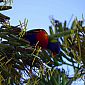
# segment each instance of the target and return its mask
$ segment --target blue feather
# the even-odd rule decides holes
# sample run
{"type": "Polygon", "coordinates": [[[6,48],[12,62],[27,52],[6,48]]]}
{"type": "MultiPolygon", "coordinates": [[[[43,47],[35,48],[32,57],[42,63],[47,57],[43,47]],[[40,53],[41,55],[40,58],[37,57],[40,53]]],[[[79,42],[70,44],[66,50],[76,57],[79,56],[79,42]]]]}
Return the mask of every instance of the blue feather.
{"type": "Polygon", "coordinates": [[[58,42],[48,42],[48,50],[49,48],[52,52],[56,52],[56,54],[59,54],[60,52],[60,43],[58,42]]]}
{"type": "Polygon", "coordinates": [[[36,38],[36,34],[34,33],[28,33],[27,31],[27,36],[25,36],[25,39],[30,42],[31,45],[35,45],[37,43],[36,38]]]}

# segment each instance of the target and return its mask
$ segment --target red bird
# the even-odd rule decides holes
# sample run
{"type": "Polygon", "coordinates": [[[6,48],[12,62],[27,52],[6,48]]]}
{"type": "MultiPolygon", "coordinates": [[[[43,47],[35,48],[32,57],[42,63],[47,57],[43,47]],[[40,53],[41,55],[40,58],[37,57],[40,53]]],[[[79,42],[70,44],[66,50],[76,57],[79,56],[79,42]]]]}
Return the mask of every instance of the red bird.
{"type": "Polygon", "coordinates": [[[43,29],[32,29],[34,30],[27,31],[25,35],[25,39],[29,41],[31,45],[37,45],[35,44],[39,41],[38,45],[43,48],[46,49],[48,44],[48,36],[47,32],[43,29]]]}
{"type": "Polygon", "coordinates": [[[53,42],[49,41],[49,37],[47,33],[44,29],[32,29],[34,30],[27,31],[24,37],[25,39],[25,40],[29,41],[31,45],[36,45],[36,44],[39,40],[38,46],[42,47],[44,49],[49,49],[52,53],[54,57],[55,55],[60,53],[60,46],[59,42],[53,42]]]}

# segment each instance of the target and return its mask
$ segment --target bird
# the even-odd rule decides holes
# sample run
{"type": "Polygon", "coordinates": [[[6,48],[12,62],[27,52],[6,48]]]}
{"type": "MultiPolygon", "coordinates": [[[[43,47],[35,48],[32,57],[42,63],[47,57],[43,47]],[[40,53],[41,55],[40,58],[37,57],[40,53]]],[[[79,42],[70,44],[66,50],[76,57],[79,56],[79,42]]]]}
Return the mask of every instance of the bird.
{"type": "Polygon", "coordinates": [[[48,44],[48,33],[43,29],[32,29],[34,30],[30,30],[25,33],[24,38],[26,40],[30,42],[30,45],[36,45],[37,41],[39,43],[37,44],[41,47],[43,48],[41,49],[46,49],[48,44]]]}
{"type": "Polygon", "coordinates": [[[48,49],[52,52],[53,56],[57,56],[55,55],[60,53],[60,43],[58,42],[53,42],[49,39],[49,35],[48,34],[44,29],[33,29],[28,31],[25,33],[24,39],[30,42],[30,45],[36,45],[37,42],[39,42],[38,45],[43,49],[48,49]]]}

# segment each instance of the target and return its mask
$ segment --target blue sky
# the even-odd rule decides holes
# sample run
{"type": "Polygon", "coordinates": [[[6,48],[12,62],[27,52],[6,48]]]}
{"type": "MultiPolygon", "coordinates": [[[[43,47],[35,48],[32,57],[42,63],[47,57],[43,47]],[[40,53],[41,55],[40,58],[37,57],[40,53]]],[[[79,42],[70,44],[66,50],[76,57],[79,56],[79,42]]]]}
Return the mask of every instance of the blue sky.
{"type": "Polygon", "coordinates": [[[5,11],[3,13],[11,17],[11,24],[15,25],[19,24],[19,20],[24,21],[25,18],[27,18],[29,22],[28,23],[28,31],[29,29],[40,28],[44,28],[47,32],[48,30],[49,25],[51,25],[49,18],[50,15],[51,17],[51,15],[56,19],[61,20],[59,21],[64,22],[65,19],[66,21],[67,19],[68,23],[73,13],[74,17],[76,17],[77,16],[80,20],[82,16],[82,13],[85,17],[85,10],[84,6],[85,4],[85,0],[23,0],[25,1],[21,0],[13,0],[13,5],[12,3],[13,8],[11,10],[5,11]]]}

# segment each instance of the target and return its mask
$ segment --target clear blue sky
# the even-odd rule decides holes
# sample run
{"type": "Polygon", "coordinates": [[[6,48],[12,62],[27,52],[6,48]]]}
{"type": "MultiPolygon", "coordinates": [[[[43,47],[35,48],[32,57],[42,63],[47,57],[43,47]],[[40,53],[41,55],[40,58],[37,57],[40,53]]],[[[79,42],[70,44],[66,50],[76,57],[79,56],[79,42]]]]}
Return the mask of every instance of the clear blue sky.
{"type": "Polygon", "coordinates": [[[48,32],[48,28],[50,24],[51,26],[50,22],[49,17],[51,15],[55,16],[53,17],[61,21],[61,22],[65,22],[63,21],[65,20],[69,21],[73,13],[74,17],[77,16],[79,18],[81,18],[83,13],[84,17],[85,15],[85,0],[13,0],[13,6],[12,4],[13,8],[12,9],[4,12],[4,14],[6,14],[11,17],[11,24],[15,25],[19,24],[19,20],[23,21],[26,17],[29,21],[28,23],[28,27],[29,29],[38,28],[43,28],[47,30],[48,32]]]}

